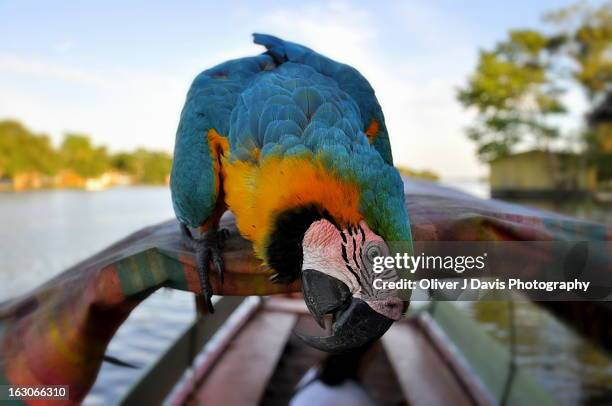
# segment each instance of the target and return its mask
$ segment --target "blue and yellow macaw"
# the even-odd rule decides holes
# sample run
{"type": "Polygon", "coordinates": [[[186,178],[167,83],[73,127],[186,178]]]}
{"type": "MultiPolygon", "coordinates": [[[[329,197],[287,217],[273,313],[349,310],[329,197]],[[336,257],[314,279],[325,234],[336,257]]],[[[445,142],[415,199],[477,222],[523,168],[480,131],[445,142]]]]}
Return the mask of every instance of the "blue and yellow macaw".
{"type": "Polygon", "coordinates": [[[177,131],[171,186],[174,209],[187,241],[196,252],[196,262],[206,302],[213,312],[208,274],[211,263],[222,278],[220,217],[228,209],[234,213],[239,233],[253,243],[254,251],[274,272],[274,281],[287,284],[301,277],[305,303],[321,326],[324,314],[333,314],[332,336],[326,337],[302,337],[312,345],[326,351],[345,351],[362,346],[380,337],[405,310],[404,303],[394,295],[381,296],[371,290],[372,271],[365,264],[372,255],[381,255],[390,241],[411,241],[401,177],[393,166],[391,150],[382,110],[369,83],[355,68],[334,61],[303,46],[268,35],[254,34],[254,41],[268,49],[261,55],[228,61],[198,74],[190,88],[177,131]],[[200,230],[200,236],[193,236],[191,228],[200,230]]]}

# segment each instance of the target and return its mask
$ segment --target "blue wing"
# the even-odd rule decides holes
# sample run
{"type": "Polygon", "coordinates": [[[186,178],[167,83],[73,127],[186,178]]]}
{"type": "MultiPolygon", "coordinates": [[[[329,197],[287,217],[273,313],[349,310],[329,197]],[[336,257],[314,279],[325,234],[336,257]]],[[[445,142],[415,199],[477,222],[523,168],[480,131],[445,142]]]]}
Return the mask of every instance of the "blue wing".
{"type": "Polygon", "coordinates": [[[258,56],[239,59],[226,62],[199,74],[195,79],[187,95],[186,102],[181,115],[176,137],[173,164],[171,175],[171,188],[174,211],[179,221],[192,227],[197,227],[205,223],[214,211],[217,201],[220,180],[214,164],[217,157],[209,144],[208,133],[213,128],[220,136],[226,136],[229,132],[229,117],[236,103],[236,99],[257,73],[275,67],[273,57],[263,54],[258,56]]]}

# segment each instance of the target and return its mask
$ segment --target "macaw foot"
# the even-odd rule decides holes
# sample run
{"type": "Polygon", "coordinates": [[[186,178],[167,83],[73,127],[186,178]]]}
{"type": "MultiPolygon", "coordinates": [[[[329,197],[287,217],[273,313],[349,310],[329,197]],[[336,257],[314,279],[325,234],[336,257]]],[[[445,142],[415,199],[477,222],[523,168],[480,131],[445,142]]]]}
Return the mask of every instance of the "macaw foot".
{"type": "Polygon", "coordinates": [[[214,314],[214,308],[212,302],[213,291],[210,282],[209,275],[210,265],[212,264],[218,275],[219,279],[222,285],[224,280],[223,276],[224,268],[221,252],[228,234],[227,229],[213,229],[205,232],[196,237],[193,236],[189,228],[185,225],[181,223],[181,229],[184,243],[196,253],[196,268],[199,276],[202,294],[209,312],[214,314]]]}

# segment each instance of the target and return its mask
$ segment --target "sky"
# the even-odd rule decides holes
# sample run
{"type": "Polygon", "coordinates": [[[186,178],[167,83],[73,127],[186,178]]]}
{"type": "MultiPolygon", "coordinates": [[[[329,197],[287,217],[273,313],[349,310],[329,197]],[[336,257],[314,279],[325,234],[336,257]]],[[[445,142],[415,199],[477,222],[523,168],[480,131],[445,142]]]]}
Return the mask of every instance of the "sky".
{"type": "MultiPolygon", "coordinates": [[[[89,133],[95,143],[107,145],[111,151],[129,150],[139,146],[172,151],[178,119],[189,86],[196,73],[229,59],[258,54],[263,50],[251,42],[251,32],[263,32],[306,45],[327,56],[356,67],[372,84],[384,112],[396,163],[416,169],[431,169],[447,179],[485,176],[487,167],[476,160],[474,145],[464,136],[464,129],[474,118],[473,113],[463,109],[456,100],[456,89],[465,83],[476,64],[479,48],[491,48],[511,28],[542,27],[541,14],[572,4],[561,0],[476,1],[316,1],[248,2],[142,1],[66,2],[58,1],[0,0],[0,119],[11,118],[20,120],[32,130],[49,134],[57,145],[65,132],[89,133]]],[[[571,92],[566,97],[578,121],[585,105],[579,93],[571,92]]]]}

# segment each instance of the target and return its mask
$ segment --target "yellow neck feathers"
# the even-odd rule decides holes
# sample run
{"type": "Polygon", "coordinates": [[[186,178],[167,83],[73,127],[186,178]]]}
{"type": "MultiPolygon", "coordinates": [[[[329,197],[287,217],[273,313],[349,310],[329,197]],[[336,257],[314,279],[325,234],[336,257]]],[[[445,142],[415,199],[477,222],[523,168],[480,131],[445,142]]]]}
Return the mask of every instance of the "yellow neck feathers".
{"type": "Polygon", "coordinates": [[[284,210],[311,204],[318,204],[325,208],[340,225],[357,224],[362,218],[358,210],[359,192],[355,185],[340,180],[331,174],[312,156],[280,158],[275,156],[266,158],[259,162],[225,161],[223,166],[225,177],[224,187],[225,191],[225,200],[230,210],[235,214],[239,231],[246,238],[253,242],[256,255],[265,260],[264,249],[276,215],[284,210]]]}

